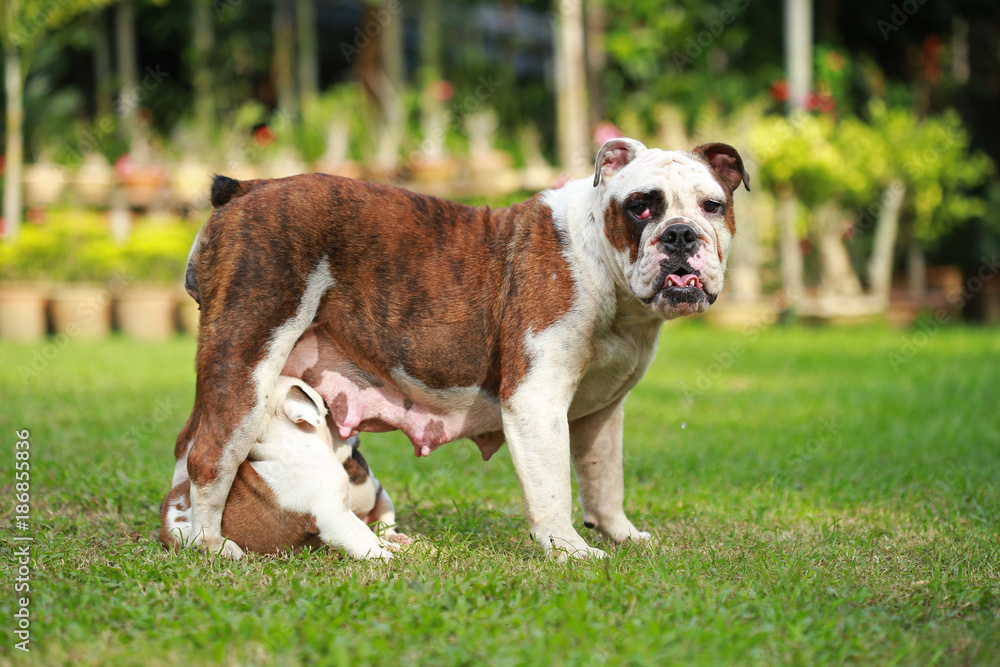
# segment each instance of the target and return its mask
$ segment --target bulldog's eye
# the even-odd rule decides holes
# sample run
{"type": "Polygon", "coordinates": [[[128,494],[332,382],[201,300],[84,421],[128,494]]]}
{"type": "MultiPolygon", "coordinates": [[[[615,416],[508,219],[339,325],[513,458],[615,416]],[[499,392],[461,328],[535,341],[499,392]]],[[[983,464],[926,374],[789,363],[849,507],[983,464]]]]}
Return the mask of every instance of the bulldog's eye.
{"type": "Polygon", "coordinates": [[[707,200],[702,205],[703,209],[706,213],[713,214],[718,212],[722,210],[724,206],[723,203],[711,200],[707,200]]]}
{"type": "Polygon", "coordinates": [[[649,206],[645,203],[636,203],[631,205],[629,209],[630,213],[640,220],[646,219],[650,217],[651,213],[649,206]]]}

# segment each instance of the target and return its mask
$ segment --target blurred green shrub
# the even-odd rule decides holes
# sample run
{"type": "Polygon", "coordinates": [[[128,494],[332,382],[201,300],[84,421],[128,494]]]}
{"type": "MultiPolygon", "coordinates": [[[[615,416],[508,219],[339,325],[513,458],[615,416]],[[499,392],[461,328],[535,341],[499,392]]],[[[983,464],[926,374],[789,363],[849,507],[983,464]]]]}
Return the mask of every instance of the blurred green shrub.
{"type": "Polygon", "coordinates": [[[188,253],[198,229],[182,220],[171,220],[165,221],[140,220],[136,225],[133,232],[122,247],[122,268],[128,277],[139,282],[151,282],[164,284],[179,283],[183,278],[188,253]]]}
{"type": "Polygon", "coordinates": [[[24,225],[16,242],[0,244],[0,280],[49,280],[59,282],[104,282],[122,267],[121,248],[112,241],[103,215],[91,212],[53,212],[43,225],[24,225]]]}
{"type": "Polygon", "coordinates": [[[985,213],[985,200],[969,192],[984,182],[992,172],[992,162],[981,152],[969,153],[970,139],[957,114],[951,113],[919,120],[910,110],[889,108],[877,102],[869,107],[870,121],[849,115],[841,118],[803,114],[791,117],[767,116],[757,123],[751,134],[751,148],[759,163],[759,175],[763,186],[775,191],[790,189],[805,206],[814,206],[833,201],[848,209],[867,205],[895,180],[906,184],[904,216],[912,221],[912,230],[924,242],[938,238],[963,221],[985,213]]]}
{"type": "Polygon", "coordinates": [[[170,283],[182,281],[187,255],[198,228],[179,219],[138,221],[132,233],[124,243],[117,243],[111,237],[105,216],[97,212],[53,211],[44,224],[23,226],[16,242],[0,242],[0,281],[105,282],[118,272],[130,281],[170,283]]]}

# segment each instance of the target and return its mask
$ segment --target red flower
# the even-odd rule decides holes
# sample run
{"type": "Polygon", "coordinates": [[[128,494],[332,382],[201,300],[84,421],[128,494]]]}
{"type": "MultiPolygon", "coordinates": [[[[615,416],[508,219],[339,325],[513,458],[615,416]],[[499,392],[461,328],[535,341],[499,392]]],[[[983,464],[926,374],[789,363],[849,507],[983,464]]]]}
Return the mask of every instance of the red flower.
{"type": "Polygon", "coordinates": [[[770,85],[770,93],[773,99],[778,102],[785,102],[788,98],[788,85],[786,80],[780,80],[770,85]]]}
{"type": "Polygon", "coordinates": [[[623,136],[621,130],[611,122],[606,121],[599,124],[594,131],[594,141],[596,145],[601,146],[609,140],[623,136]]]}
{"type": "Polygon", "coordinates": [[[262,147],[266,147],[270,145],[275,141],[276,137],[274,130],[265,124],[261,124],[254,128],[252,135],[255,142],[262,147]]]}
{"type": "Polygon", "coordinates": [[[441,80],[434,83],[432,88],[432,92],[435,99],[441,102],[445,102],[451,99],[454,94],[454,87],[449,81],[441,80]]]}

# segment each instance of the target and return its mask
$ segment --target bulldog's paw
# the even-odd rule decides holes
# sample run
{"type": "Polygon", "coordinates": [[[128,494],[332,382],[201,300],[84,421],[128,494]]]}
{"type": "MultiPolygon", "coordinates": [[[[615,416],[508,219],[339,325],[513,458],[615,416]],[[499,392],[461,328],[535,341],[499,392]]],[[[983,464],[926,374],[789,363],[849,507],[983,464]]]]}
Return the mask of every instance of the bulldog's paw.
{"type": "Polygon", "coordinates": [[[554,547],[547,552],[548,557],[553,558],[556,562],[563,563],[567,562],[572,559],[602,559],[607,558],[607,553],[603,550],[588,546],[570,551],[569,549],[562,547],[554,547]]]}
{"type": "Polygon", "coordinates": [[[627,541],[646,541],[650,540],[652,536],[650,532],[642,531],[638,531],[629,534],[625,539],[627,541]]]}
{"type": "Polygon", "coordinates": [[[549,532],[540,531],[533,534],[534,539],[544,549],[546,556],[561,563],[573,559],[582,559],[593,558],[600,559],[608,556],[604,551],[590,546],[580,537],[574,533],[570,535],[562,536],[549,532]]]}
{"type": "Polygon", "coordinates": [[[605,541],[615,544],[620,544],[627,541],[645,541],[651,539],[651,533],[639,530],[623,515],[607,522],[598,522],[589,517],[585,521],[585,526],[589,528],[597,530],[605,541]]]}
{"type": "Polygon", "coordinates": [[[202,535],[193,540],[190,546],[199,550],[204,551],[212,555],[224,557],[233,560],[240,560],[245,554],[244,550],[234,542],[225,538],[219,537],[207,537],[202,535]]]}

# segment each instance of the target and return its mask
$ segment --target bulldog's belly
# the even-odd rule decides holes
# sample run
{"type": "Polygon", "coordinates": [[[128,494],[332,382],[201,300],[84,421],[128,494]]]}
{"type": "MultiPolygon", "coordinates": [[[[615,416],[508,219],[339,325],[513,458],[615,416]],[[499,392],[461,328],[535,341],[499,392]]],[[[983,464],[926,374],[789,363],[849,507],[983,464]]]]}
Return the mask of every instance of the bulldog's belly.
{"type": "Polygon", "coordinates": [[[357,367],[322,330],[312,325],[296,343],[281,374],[299,378],[316,389],[326,402],[340,436],[345,439],[361,432],[401,431],[412,441],[416,456],[426,456],[439,445],[463,438],[470,438],[479,446],[484,459],[488,459],[503,443],[500,400],[477,387],[459,387],[442,390],[430,389],[401,370],[391,371],[389,379],[377,378],[357,367]]]}

